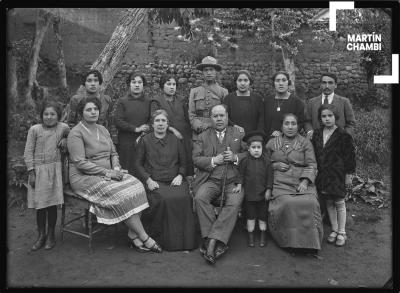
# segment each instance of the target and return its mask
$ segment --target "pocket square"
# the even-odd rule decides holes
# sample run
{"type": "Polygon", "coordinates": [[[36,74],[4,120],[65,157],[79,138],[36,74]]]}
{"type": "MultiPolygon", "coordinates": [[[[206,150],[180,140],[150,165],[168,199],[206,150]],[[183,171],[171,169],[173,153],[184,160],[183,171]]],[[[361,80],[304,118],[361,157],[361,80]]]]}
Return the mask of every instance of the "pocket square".
{"type": "Polygon", "coordinates": [[[234,141],[238,141],[238,138],[237,138],[235,139],[234,140],[234,141]]]}

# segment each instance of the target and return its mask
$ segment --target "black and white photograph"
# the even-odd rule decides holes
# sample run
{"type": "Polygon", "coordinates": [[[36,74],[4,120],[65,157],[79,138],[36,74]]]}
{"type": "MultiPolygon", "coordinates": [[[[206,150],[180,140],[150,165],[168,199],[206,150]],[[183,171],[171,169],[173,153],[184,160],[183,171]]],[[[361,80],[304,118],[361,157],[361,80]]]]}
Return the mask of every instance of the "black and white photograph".
{"type": "Polygon", "coordinates": [[[366,288],[400,290],[397,253],[398,223],[394,215],[396,210],[394,145],[399,88],[399,2],[329,2],[297,3],[289,2],[257,3],[220,2],[209,8],[198,2],[170,8],[130,8],[135,2],[106,3],[104,8],[54,8],[22,6],[5,1],[1,10],[5,17],[6,103],[6,191],[4,203],[5,290],[19,288],[299,288],[366,288]]]}

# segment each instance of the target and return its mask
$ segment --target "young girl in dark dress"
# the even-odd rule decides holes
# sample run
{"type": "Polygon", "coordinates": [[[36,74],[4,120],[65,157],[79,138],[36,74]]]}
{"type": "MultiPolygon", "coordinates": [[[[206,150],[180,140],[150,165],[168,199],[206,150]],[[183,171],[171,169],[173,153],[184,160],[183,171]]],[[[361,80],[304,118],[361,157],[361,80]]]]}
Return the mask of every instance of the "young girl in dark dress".
{"type": "Polygon", "coordinates": [[[271,192],[273,183],[273,170],[270,161],[263,148],[264,142],[264,133],[257,131],[251,131],[242,139],[247,143],[249,155],[242,160],[239,167],[241,178],[241,184],[238,184],[236,188],[240,191],[242,184],[244,188],[244,204],[247,221],[248,239],[248,247],[254,247],[254,232],[256,219],[258,219],[259,228],[261,232],[259,245],[262,247],[266,245],[267,215],[267,202],[271,196],[271,192]]]}
{"type": "Polygon", "coordinates": [[[345,230],[346,216],[345,198],[346,190],[346,185],[351,184],[351,173],[355,172],[356,163],[355,158],[355,150],[353,140],[350,134],[335,124],[339,119],[338,111],[335,106],[331,104],[322,104],[318,111],[318,116],[322,126],[314,132],[312,139],[316,157],[318,169],[318,174],[316,180],[316,184],[319,196],[325,199],[332,230],[331,234],[327,238],[328,243],[335,243],[336,246],[343,246],[347,239],[345,230]]]}

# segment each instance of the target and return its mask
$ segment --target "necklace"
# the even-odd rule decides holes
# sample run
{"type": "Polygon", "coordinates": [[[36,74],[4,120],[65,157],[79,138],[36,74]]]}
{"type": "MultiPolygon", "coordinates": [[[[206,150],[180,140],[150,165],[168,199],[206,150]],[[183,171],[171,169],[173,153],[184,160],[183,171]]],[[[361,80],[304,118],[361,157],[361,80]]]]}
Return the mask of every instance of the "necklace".
{"type": "Polygon", "coordinates": [[[283,98],[279,98],[275,97],[276,105],[277,103],[277,108],[276,108],[279,113],[281,111],[281,107],[285,102],[286,101],[287,101],[290,95],[290,94],[288,95],[283,98]]]}
{"type": "MultiPolygon", "coordinates": [[[[85,129],[91,134],[92,134],[92,130],[91,132],[81,121],[80,123],[84,128],[85,129]]],[[[96,126],[97,139],[99,142],[99,132],[97,127],[96,126]]]]}

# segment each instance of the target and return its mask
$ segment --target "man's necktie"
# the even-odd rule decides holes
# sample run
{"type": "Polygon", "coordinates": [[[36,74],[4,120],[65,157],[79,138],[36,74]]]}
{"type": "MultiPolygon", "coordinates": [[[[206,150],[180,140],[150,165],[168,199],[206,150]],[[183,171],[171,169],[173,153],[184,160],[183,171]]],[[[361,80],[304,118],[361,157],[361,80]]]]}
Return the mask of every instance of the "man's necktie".
{"type": "Polygon", "coordinates": [[[328,101],[328,95],[326,95],[324,96],[324,100],[323,104],[329,104],[328,101]]]}

